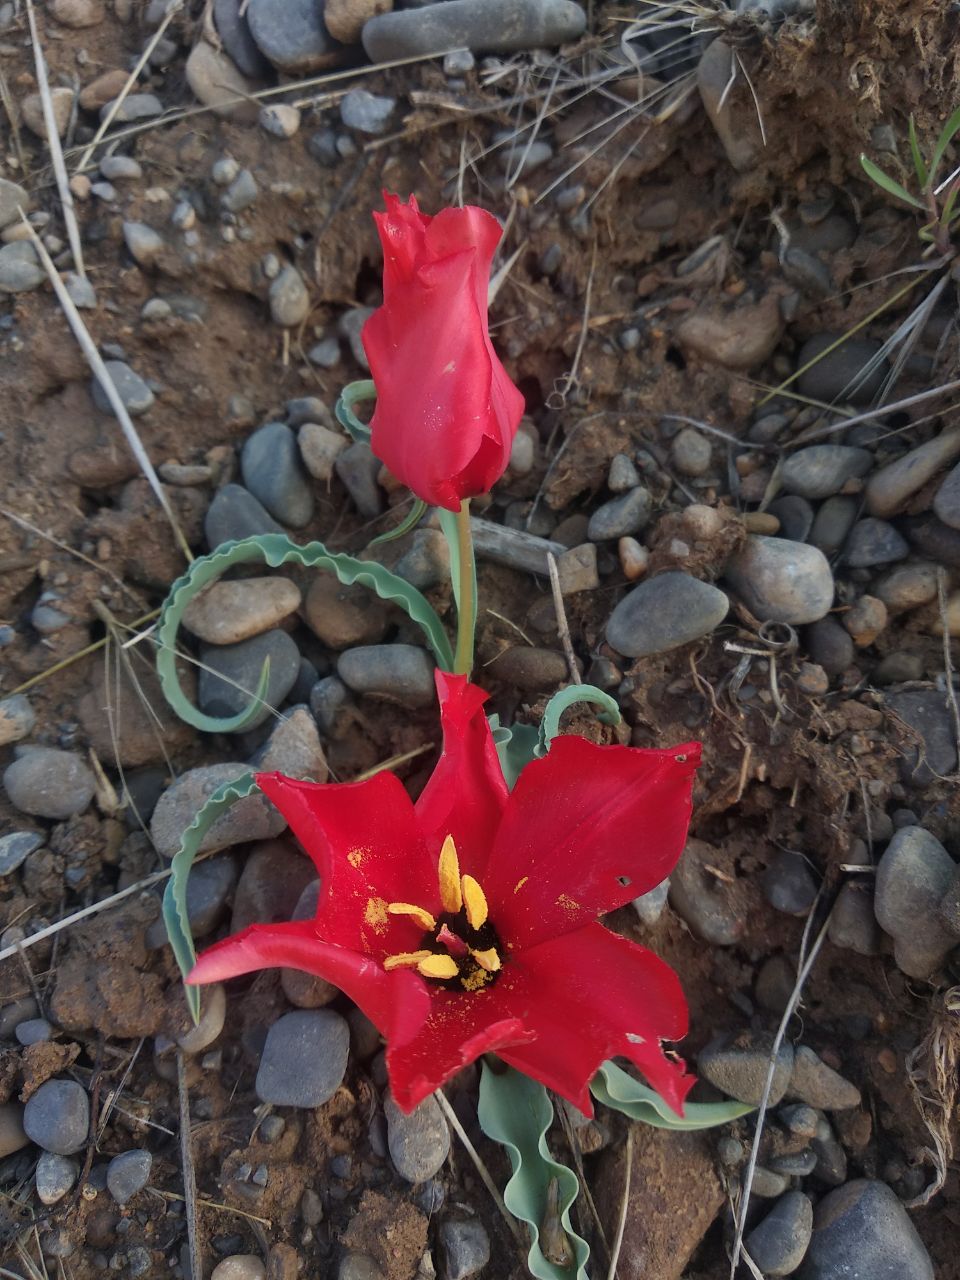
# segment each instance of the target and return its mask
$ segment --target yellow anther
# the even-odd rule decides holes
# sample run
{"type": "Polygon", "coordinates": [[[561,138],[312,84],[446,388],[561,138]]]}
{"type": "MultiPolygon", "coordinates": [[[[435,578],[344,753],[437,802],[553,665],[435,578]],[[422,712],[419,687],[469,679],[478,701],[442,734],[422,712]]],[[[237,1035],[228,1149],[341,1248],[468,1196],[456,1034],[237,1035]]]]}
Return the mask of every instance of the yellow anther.
{"type": "Polygon", "coordinates": [[[478,882],[470,875],[464,875],[461,880],[462,896],[468,922],[473,929],[480,929],[488,918],[488,905],[482,889],[478,882]]]}
{"type": "Polygon", "coordinates": [[[438,871],[441,902],[445,912],[458,913],[463,905],[461,891],[459,861],[456,846],[452,836],[448,835],[444,841],[440,853],[438,871]]]}
{"type": "Polygon", "coordinates": [[[426,978],[447,979],[456,977],[459,971],[459,967],[454,959],[448,955],[429,953],[417,964],[418,972],[426,978]]]}
{"type": "Polygon", "coordinates": [[[479,966],[486,971],[490,973],[496,973],[501,967],[501,959],[495,947],[482,951],[471,949],[470,954],[479,966]]]}
{"type": "Polygon", "coordinates": [[[436,922],[433,916],[423,908],[412,904],[400,902],[396,902],[387,904],[387,913],[394,915],[410,916],[425,932],[435,930],[436,922]]]}
{"type": "Polygon", "coordinates": [[[407,953],[399,953],[385,957],[383,964],[385,970],[389,971],[397,968],[417,966],[433,953],[424,950],[407,953]]]}

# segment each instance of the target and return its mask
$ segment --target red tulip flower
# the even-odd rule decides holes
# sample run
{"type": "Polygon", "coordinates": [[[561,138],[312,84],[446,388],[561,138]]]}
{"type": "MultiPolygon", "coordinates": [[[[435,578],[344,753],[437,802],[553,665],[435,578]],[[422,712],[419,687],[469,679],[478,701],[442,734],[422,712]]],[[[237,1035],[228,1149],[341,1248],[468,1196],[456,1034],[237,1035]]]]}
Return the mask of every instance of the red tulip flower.
{"type": "Polygon", "coordinates": [[[404,205],[396,195],[384,193],[386,212],[373,214],[384,250],[383,304],[367,321],[361,334],[378,395],[372,423],[371,448],[392,473],[427,503],[458,511],[463,499],[487,492],[503,473],[525,402],[493,350],[488,330],[487,290],[492,257],[503,232],[494,216],[477,207],[447,208],[433,218],[420,212],[414,196],[404,205]]]}
{"type": "Polygon", "coordinates": [[[283,814],[318,868],[323,890],[314,921],[253,926],[201,954],[188,982],[214,982],[267,966],[290,966],[337,984],[385,1036],[392,1093],[401,1109],[411,1110],[461,1068],[489,1050],[592,1115],[588,1085],[602,1061],[618,1054],[632,1060],[671,1106],[679,1111],[693,1079],[660,1045],[687,1033],[687,1007],[676,974],[653,953],[603,928],[597,918],[656,886],[671,872],[683,848],[691,811],[692,778],[700,757],[699,743],[662,751],[596,745],[573,735],[555,738],[546,757],[529,763],[509,793],[482,708],[486,694],[462,677],[437,672],[444,740],[441,758],[416,805],[389,771],[354,784],[319,784],[262,774],[257,783],[283,814]]]}

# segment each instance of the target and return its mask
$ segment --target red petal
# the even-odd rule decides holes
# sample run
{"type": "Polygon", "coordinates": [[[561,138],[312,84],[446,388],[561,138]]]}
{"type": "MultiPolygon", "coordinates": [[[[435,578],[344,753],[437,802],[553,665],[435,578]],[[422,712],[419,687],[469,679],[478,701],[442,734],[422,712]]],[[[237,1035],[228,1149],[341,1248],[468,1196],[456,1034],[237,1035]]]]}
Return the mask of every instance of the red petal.
{"type": "Polygon", "coordinates": [[[682,1064],[666,1056],[660,1046],[661,1039],[678,1040],[687,1033],[688,1019],[686,1002],[676,973],[653,953],[614,934],[595,923],[565,936],[539,945],[508,964],[494,990],[536,1038],[534,1043],[501,1049],[504,1060],[573,1102],[586,1115],[592,1114],[588,1085],[601,1062],[615,1056],[626,1056],[639,1067],[652,1087],[677,1111],[682,1111],[683,1100],[695,1079],[686,1075],[682,1064]]]}
{"type": "Polygon", "coordinates": [[[507,802],[483,885],[497,932],[517,950],[563,935],[657,886],[671,871],[684,847],[690,817],[693,775],[700,761],[700,743],[689,743],[667,751],[596,745],[575,736],[556,737],[546,757],[526,766],[507,802]]]}
{"type": "Polygon", "coordinates": [[[393,289],[412,279],[423,252],[425,231],[432,219],[420,212],[415,197],[411,196],[408,203],[404,204],[397,195],[384,191],[383,196],[386,209],[384,213],[374,212],[373,216],[381,241],[384,257],[384,275],[383,279],[385,300],[392,295],[393,289]]]}
{"type": "Polygon", "coordinates": [[[392,1042],[403,1043],[411,1039],[429,1014],[430,994],[423,980],[409,970],[385,971],[380,964],[366,956],[322,940],[313,921],[274,925],[256,925],[209,948],[200,955],[186,981],[196,984],[220,981],[263,968],[292,967],[325,979],[343,991],[392,1042]]]}
{"type": "Polygon", "coordinates": [[[433,911],[440,902],[436,859],[427,854],[416,825],[413,804],[399,780],[387,771],[361,783],[321,784],[293,780],[277,773],[257,775],[258,785],[281,812],[321,873],[322,888],[318,914],[327,942],[380,958],[389,953],[415,949],[423,933],[409,918],[386,915],[387,902],[411,902],[433,911]]]}
{"type": "Polygon", "coordinates": [[[464,677],[439,671],[435,672],[443,733],[443,750],[436,767],[415,805],[417,821],[429,851],[436,857],[446,836],[452,835],[457,846],[462,870],[480,879],[484,872],[508,795],[507,788],[483,707],[487,694],[464,677]]]}

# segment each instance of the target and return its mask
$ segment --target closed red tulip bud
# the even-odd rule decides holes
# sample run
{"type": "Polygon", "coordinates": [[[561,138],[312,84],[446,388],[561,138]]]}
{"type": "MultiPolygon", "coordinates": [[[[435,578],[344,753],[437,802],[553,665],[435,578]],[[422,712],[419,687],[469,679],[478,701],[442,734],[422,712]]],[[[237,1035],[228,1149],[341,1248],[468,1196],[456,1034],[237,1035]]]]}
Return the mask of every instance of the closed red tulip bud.
{"type": "Polygon", "coordinates": [[[456,512],[464,499],[487,492],[505,471],[524,402],[494,351],[488,332],[487,292],[492,259],[503,232],[494,216],[477,207],[449,208],[432,217],[421,213],[414,196],[405,204],[395,195],[385,193],[386,212],[374,214],[384,251],[383,304],[368,320],[361,334],[378,394],[370,443],[375,454],[413,493],[427,502],[456,512]]]}

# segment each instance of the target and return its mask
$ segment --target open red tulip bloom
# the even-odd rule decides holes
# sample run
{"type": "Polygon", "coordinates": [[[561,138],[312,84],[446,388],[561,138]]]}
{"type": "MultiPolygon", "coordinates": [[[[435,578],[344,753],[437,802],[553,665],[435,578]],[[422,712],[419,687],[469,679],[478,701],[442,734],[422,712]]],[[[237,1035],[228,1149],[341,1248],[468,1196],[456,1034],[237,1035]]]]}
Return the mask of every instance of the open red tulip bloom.
{"type": "Polygon", "coordinates": [[[378,394],[370,444],[377,457],[421,499],[457,512],[462,499],[487,492],[505,470],[524,402],[493,350],[488,331],[487,291],[492,257],[503,232],[494,216],[477,207],[447,208],[433,218],[420,212],[414,196],[404,205],[396,195],[384,193],[386,212],[373,214],[384,250],[383,305],[368,319],[361,335],[378,394]]]}
{"type": "Polygon", "coordinates": [[[399,1107],[409,1111],[462,1067],[489,1050],[592,1115],[588,1085],[601,1061],[620,1054],[633,1061],[670,1106],[679,1111],[693,1079],[660,1045],[687,1033],[687,1008],[676,974],[653,953],[606,930],[596,918],[658,885],[673,868],[685,843],[699,743],[659,751],[595,745],[573,735],[555,738],[546,757],[529,763],[509,793],[482,708],[486,694],[464,678],[437,672],[445,749],[416,805],[388,771],[354,784],[315,784],[266,773],[257,779],[315,862],[323,885],[316,920],[251,927],[202,954],[187,981],[214,982],[267,966],[293,966],[336,984],[361,1008],[385,1036],[391,1089],[399,1107]]]}

